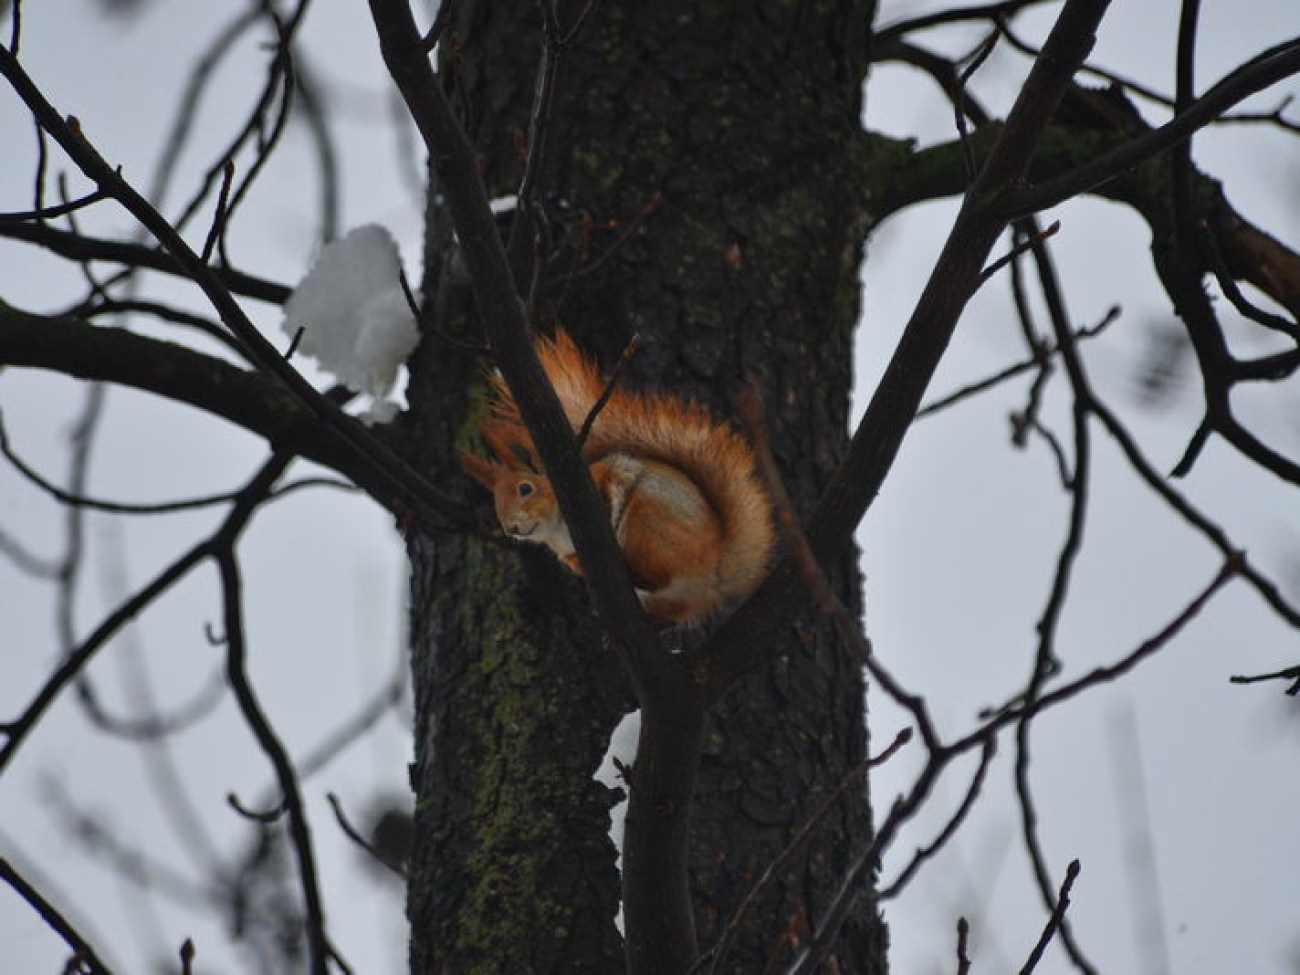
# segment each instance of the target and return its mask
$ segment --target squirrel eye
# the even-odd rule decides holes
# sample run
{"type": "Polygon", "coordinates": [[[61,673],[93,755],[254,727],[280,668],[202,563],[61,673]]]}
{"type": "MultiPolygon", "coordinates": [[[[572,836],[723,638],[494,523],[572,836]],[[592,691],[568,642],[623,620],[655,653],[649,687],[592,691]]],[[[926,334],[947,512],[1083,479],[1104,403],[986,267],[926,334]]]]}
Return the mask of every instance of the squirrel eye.
{"type": "Polygon", "coordinates": [[[532,482],[528,481],[521,481],[517,486],[517,493],[520,498],[529,498],[533,493],[535,488],[532,482]]]}

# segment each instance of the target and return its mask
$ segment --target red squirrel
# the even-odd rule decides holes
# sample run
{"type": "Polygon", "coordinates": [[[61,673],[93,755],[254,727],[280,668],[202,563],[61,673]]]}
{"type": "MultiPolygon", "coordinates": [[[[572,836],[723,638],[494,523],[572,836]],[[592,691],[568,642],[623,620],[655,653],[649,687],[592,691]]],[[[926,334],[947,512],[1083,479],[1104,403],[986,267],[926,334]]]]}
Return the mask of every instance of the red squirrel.
{"type": "MultiPolygon", "coordinates": [[[[696,624],[752,591],[766,574],[774,540],[772,505],[758,478],[752,448],[733,427],[713,419],[698,403],[655,392],[631,392],[616,386],[598,413],[581,450],[606,508],[646,613],[667,624],[696,624]]],[[[545,545],[576,574],[582,571],[551,486],[537,460],[537,453],[504,380],[496,375],[490,416],[478,429],[494,456],[486,458],[464,453],[460,457],[467,472],[492,491],[501,528],[513,538],[545,545]]],[[[536,351],[575,432],[580,429],[607,386],[592,358],[581,351],[566,331],[557,330],[554,338],[538,338],[536,351]]]]}

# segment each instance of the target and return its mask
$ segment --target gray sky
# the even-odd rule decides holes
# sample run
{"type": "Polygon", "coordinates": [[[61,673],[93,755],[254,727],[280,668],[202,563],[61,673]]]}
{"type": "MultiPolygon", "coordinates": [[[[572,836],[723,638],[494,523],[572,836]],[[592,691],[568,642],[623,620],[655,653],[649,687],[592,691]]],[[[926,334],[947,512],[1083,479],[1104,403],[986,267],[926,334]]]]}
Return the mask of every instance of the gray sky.
{"type": "MultiPolygon", "coordinates": [[[[1294,665],[1300,644],[1241,583],[1233,583],[1182,636],[1128,678],[1042,717],[1034,727],[1034,775],[1044,850],[1057,883],[1072,857],[1083,861],[1069,916],[1088,955],[1103,972],[1149,971],[1161,943],[1175,973],[1294,972],[1300,950],[1295,767],[1300,725],[1278,686],[1231,687],[1226,676],[1294,665]],[[1140,762],[1152,867],[1133,851],[1140,762]],[[1161,937],[1141,926],[1153,869],[1163,913],[1161,937]]],[[[880,657],[913,690],[925,694],[942,729],[956,735],[1023,685],[1067,512],[1052,456],[1040,440],[1021,452],[1010,447],[1008,416],[1027,395],[1023,380],[918,425],[862,530],[869,630],[880,657]]],[[[387,516],[360,498],[318,490],[283,500],[259,516],[244,545],[253,680],[295,755],[306,753],[400,665],[404,573],[400,544],[387,516]]],[[[50,807],[49,783],[151,854],[193,871],[193,864],[149,798],[148,771],[133,747],[92,733],[70,696],[56,707],[0,783],[0,851],[27,866],[125,971],[193,936],[202,962],[231,969],[226,933],[156,898],[139,898],[74,841],[50,807]]],[[[134,19],[106,21],[85,2],[48,0],[25,6],[24,63],[54,102],[139,186],[146,186],[176,102],[172,83],[208,38],[216,4],[165,3],[134,19]]],[[[1086,544],[1059,639],[1068,677],[1120,657],[1165,625],[1218,570],[1218,554],[1179,524],[1127,469],[1103,431],[1093,430],[1098,467],[1086,544]]],[[[1011,805],[1012,742],[1005,739],[981,800],[958,838],[887,911],[896,972],[952,972],[955,916],[970,918],[976,972],[1018,968],[1043,925],[1011,805]]],[[[1085,350],[1092,376],[1161,471],[1175,464],[1199,416],[1194,376],[1163,409],[1140,407],[1137,364],[1151,330],[1171,322],[1150,268],[1146,228],[1121,208],[1086,200],[1045,216],[1063,222],[1054,244],[1075,325],[1095,324],[1116,303],[1122,317],[1085,350]]],[[[318,4],[307,23],[308,63],[342,99],[343,229],[376,220],[394,232],[410,271],[417,270],[420,209],[395,154],[381,67],[362,4],[318,4]]],[[[220,422],[129,392],[112,390],[94,458],[90,492],[113,500],[165,499],[237,487],[263,457],[263,445],[220,422]]],[[[333,790],[357,819],[376,789],[403,790],[410,746],[400,722],[392,718],[308,784],[332,934],[359,972],[400,971],[405,927],[397,894],[356,880],[356,852],[338,835],[323,796],[333,790]]],[[[129,640],[107,647],[91,670],[106,703],[121,714],[132,660],[144,660],[164,711],[198,694],[222,663],[202,632],[218,613],[213,573],[206,569],[148,612],[129,640]]],[[[1177,483],[1267,569],[1283,579],[1300,552],[1296,497],[1213,441],[1191,477],[1177,483]]],[[[896,217],[870,243],[859,372],[864,393],[873,385],[944,237],[954,207],[936,203],[896,217]]],[[[229,239],[239,266],[290,284],[304,272],[314,248],[315,173],[302,131],[293,131],[229,239]]],[[[1197,137],[1197,163],[1225,181],[1234,205],[1295,245],[1297,142],[1269,129],[1234,127],[1197,137]]],[[[270,769],[226,703],[176,743],[209,832],[230,853],[247,827],[224,803],[229,791],[254,804],[270,782],[270,769]]],[[[119,597],[106,581],[117,558],[135,587],[211,529],[212,514],[117,520],[91,515],[77,630],[84,634],[119,597]]],[[[0,717],[24,707],[55,657],[50,593],[0,559],[0,614],[5,631],[0,717]]],[[[14,446],[43,473],[62,479],[66,436],[82,391],[60,378],[10,369],[0,375],[0,409],[14,446]]],[[[1104,26],[1094,60],[1166,91],[1171,84],[1177,4],[1118,0],[1104,26]]],[[[1203,88],[1240,60],[1300,29],[1293,3],[1206,0],[1199,77],[1203,88]]],[[[1003,278],[973,302],[931,392],[949,391],[1023,357],[1003,278]]],[[[931,141],[952,137],[951,113],[924,80],[881,67],[868,88],[870,126],[931,141]]],[[[183,197],[213,150],[237,125],[260,74],[260,52],[249,42],[212,90],[172,201],[183,197]]],[[[80,294],[79,273],[36,249],[0,242],[0,297],[20,307],[50,311],[80,294]]],[[[0,972],[58,971],[66,953],[24,903],[0,890],[0,972]]],[[[63,513],[0,464],[0,527],[39,554],[60,548],[63,513]]],[[[29,118],[14,97],[0,94],[0,211],[29,206],[33,152],[29,118]]],[[[1295,379],[1242,406],[1260,434],[1292,457],[1300,453],[1295,379]]],[[[970,768],[950,771],[926,814],[885,858],[889,880],[959,799],[970,768]]],[[[978,76],[975,91],[1000,115],[1023,75],[1025,61],[999,52],[978,76]]],[[[874,777],[878,817],[915,772],[920,748],[913,744],[874,777]]],[[[126,215],[104,203],[80,217],[84,227],[110,237],[134,232],[126,215]]],[[[870,699],[876,747],[884,747],[905,719],[874,690],[870,699]]],[[[1049,389],[1044,417],[1065,437],[1069,405],[1060,376],[1049,389]]],[[[280,325],[276,309],[244,303],[269,335],[280,325]]],[[[1250,328],[1233,326],[1236,348],[1269,349],[1250,328]]],[[[881,21],[943,5],[888,3],[881,21]]],[[[155,276],[156,293],[199,300],[155,276]]],[[[1046,13],[1022,21],[1023,36],[1042,30],[1046,13]]],[[[1068,970],[1055,950],[1038,971],[1068,970]]],[[[1294,81],[1259,102],[1271,109],[1294,81]]],[[[974,46],[970,33],[948,45],[954,51],[974,46]]]]}

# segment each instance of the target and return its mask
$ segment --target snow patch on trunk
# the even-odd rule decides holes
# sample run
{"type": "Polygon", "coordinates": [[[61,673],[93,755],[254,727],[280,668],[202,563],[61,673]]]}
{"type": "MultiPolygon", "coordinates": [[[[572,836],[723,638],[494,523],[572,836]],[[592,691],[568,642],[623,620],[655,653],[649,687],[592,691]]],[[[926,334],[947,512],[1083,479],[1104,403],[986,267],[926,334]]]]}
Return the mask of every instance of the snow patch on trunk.
{"type": "MultiPolygon", "coordinates": [[[[627,803],[626,783],[618,766],[629,767],[634,765],[641,722],[641,715],[639,709],[626,714],[612,732],[607,750],[600,766],[594,774],[593,779],[612,789],[623,790],[623,799],[610,809],[610,837],[617,851],[616,868],[621,871],[622,849],[627,803]]],[[[619,930],[623,932],[623,910],[621,900],[615,922],[619,930]]]]}

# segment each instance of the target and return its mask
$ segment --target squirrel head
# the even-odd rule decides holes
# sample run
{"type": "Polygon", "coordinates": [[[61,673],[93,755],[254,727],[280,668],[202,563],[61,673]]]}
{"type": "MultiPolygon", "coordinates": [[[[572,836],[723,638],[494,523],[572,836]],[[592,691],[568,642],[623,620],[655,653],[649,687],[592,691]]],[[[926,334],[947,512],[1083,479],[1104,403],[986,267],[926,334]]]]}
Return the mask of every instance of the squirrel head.
{"type": "Polygon", "coordinates": [[[486,458],[467,453],[460,454],[461,464],[469,474],[492,492],[497,517],[503,531],[515,538],[545,545],[559,540],[559,535],[567,536],[549,480],[541,471],[529,443],[525,443],[508,428],[497,425],[489,425],[480,431],[488,442],[495,456],[486,458]]]}
{"type": "Polygon", "coordinates": [[[511,467],[497,460],[462,454],[462,463],[467,472],[492,492],[497,517],[503,530],[513,537],[529,541],[544,542],[549,525],[556,519],[558,509],[549,481],[544,475],[511,467]]]}

